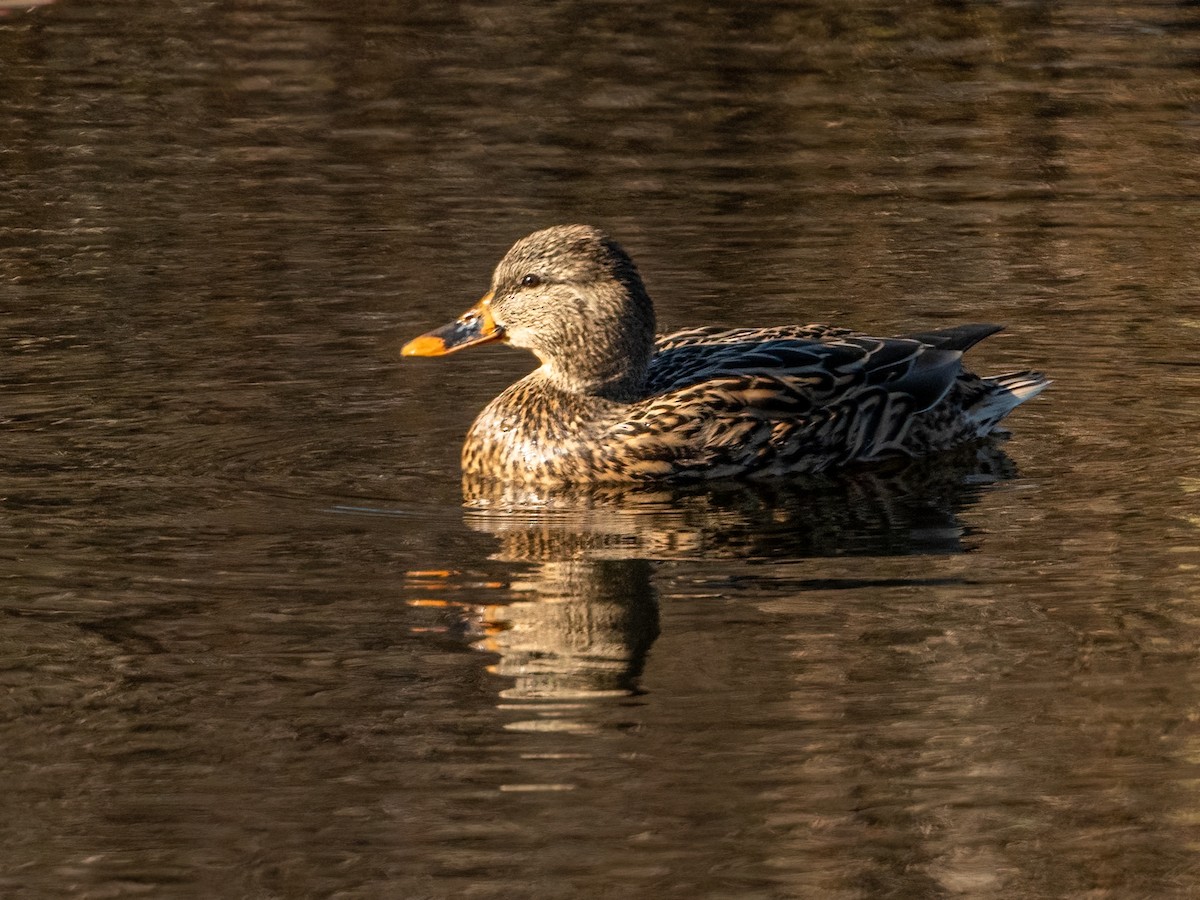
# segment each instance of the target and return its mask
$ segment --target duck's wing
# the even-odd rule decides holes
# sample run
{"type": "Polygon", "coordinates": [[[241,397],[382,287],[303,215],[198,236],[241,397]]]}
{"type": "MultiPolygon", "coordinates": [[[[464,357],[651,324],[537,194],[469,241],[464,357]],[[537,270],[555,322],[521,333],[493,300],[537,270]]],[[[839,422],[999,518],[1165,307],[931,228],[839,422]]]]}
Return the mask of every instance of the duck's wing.
{"type": "Polygon", "coordinates": [[[959,371],[962,350],[954,339],[941,346],[914,337],[877,338],[827,326],[813,325],[758,329],[694,329],[660,338],[648,372],[647,393],[650,397],[719,380],[729,385],[760,378],[777,381],[783,394],[794,395],[796,402],[814,407],[843,401],[865,387],[880,386],[911,397],[920,411],[936,404],[952,386],[959,371]]]}
{"type": "Polygon", "coordinates": [[[937,347],[914,338],[874,338],[839,329],[811,326],[799,329],[715,331],[702,328],[663,339],[651,368],[649,397],[631,406],[630,415],[612,429],[628,458],[625,462],[641,476],[753,474],[820,470],[834,464],[879,458],[902,449],[913,416],[937,404],[953,387],[961,371],[961,350],[937,347]]]}

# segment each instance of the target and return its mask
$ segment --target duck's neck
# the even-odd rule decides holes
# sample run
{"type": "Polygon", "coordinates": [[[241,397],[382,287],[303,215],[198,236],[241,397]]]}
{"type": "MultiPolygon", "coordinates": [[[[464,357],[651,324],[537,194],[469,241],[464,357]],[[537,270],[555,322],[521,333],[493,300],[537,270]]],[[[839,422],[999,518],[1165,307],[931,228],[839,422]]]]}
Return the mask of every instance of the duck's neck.
{"type": "Polygon", "coordinates": [[[619,357],[608,360],[594,360],[590,365],[582,365],[580,360],[572,360],[566,365],[556,364],[554,360],[546,360],[537,372],[549,385],[565,393],[585,398],[595,398],[618,403],[629,403],[644,395],[649,359],[648,355],[643,359],[632,360],[627,357],[619,357]]]}
{"type": "Polygon", "coordinates": [[[548,346],[532,348],[543,364],[539,372],[556,388],[574,394],[626,404],[643,396],[647,375],[655,344],[655,318],[653,306],[640,282],[634,278],[630,283],[594,289],[589,305],[603,309],[605,314],[588,320],[586,330],[567,330],[548,346]]]}

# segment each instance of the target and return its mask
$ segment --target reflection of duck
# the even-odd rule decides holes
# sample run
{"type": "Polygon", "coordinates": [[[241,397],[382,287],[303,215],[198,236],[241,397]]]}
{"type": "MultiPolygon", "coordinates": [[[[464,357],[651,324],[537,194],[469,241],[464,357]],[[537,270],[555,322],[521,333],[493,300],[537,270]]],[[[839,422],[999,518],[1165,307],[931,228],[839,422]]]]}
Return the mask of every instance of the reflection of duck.
{"type": "MultiPolygon", "coordinates": [[[[532,565],[509,584],[509,602],[464,605],[461,620],[472,628],[477,647],[499,654],[493,671],[514,680],[502,693],[507,701],[577,701],[635,693],[647,654],[658,635],[658,601],[650,559],[785,558],[854,554],[886,555],[962,552],[964,528],[956,514],[978,496],[981,484],[1012,478],[1015,470],[1007,456],[992,446],[971,446],[934,460],[909,462],[887,473],[877,467],[836,479],[819,477],[781,482],[725,482],[683,486],[608,484],[549,489],[466,478],[467,525],[498,539],[498,560],[532,565]]],[[[520,706],[530,716],[510,727],[544,730],[589,730],[578,705],[520,706]]]]}
{"type": "Polygon", "coordinates": [[[496,267],[490,293],[455,322],[407,343],[404,355],[440,355],[486,341],[503,340],[536,353],[543,365],[495,398],[473,423],[463,450],[464,474],[535,484],[622,481],[820,472],[833,466],[935,452],[987,435],[1015,406],[1039,393],[1048,383],[1040,373],[1024,372],[981,378],[962,369],[961,354],[999,327],[971,325],[901,338],[875,338],[828,326],[789,326],[761,329],[691,329],[654,340],[654,309],[634,264],[622,248],[597,229],[585,226],[560,226],[535,233],[517,242],[496,267]]]}
{"type": "Polygon", "coordinates": [[[728,481],[689,485],[633,485],[603,484],[547,489],[467,477],[463,484],[469,526],[498,537],[501,547],[499,557],[508,560],[791,558],[850,554],[883,555],[962,552],[965,529],[957,514],[977,499],[984,485],[1013,478],[1016,470],[1010,458],[993,444],[963,446],[933,459],[908,461],[825,477],[750,482],[728,481]]]}

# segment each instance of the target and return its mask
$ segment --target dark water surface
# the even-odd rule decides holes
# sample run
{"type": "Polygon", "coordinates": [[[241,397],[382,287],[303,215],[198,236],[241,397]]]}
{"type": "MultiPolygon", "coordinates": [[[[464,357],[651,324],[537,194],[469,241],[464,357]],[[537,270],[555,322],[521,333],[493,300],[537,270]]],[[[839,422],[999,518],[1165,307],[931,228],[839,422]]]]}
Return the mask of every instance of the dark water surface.
{"type": "Polygon", "coordinates": [[[504,3],[189,0],[5,3],[0,18],[0,896],[159,897],[1178,898],[1200,896],[1200,17],[1194,3],[504,3]],[[462,496],[456,453],[470,418],[532,359],[499,347],[436,361],[399,360],[400,342],[453,316],[485,290],[492,265],[515,237],[568,220],[608,227],[638,258],[665,326],[833,321],[888,334],[972,321],[1005,321],[1008,331],[970,353],[980,371],[1045,368],[1056,384],[1010,419],[1015,436],[1003,449],[826,483],[507,497],[462,496]]]}

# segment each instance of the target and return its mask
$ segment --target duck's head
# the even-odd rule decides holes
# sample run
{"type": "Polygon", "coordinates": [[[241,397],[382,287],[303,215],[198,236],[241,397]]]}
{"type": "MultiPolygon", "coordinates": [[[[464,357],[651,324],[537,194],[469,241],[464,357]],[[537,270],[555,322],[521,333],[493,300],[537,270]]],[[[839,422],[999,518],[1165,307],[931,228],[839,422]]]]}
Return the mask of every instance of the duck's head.
{"type": "Polygon", "coordinates": [[[641,390],[654,344],[655,319],[653,307],[632,259],[615,241],[593,226],[556,226],[532,234],[516,242],[494,270],[490,292],[454,322],[412,340],[401,351],[407,356],[439,356],[471,346],[498,340],[532,351],[542,362],[541,373],[561,389],[619,400],[631,400],[641,390]]]}

